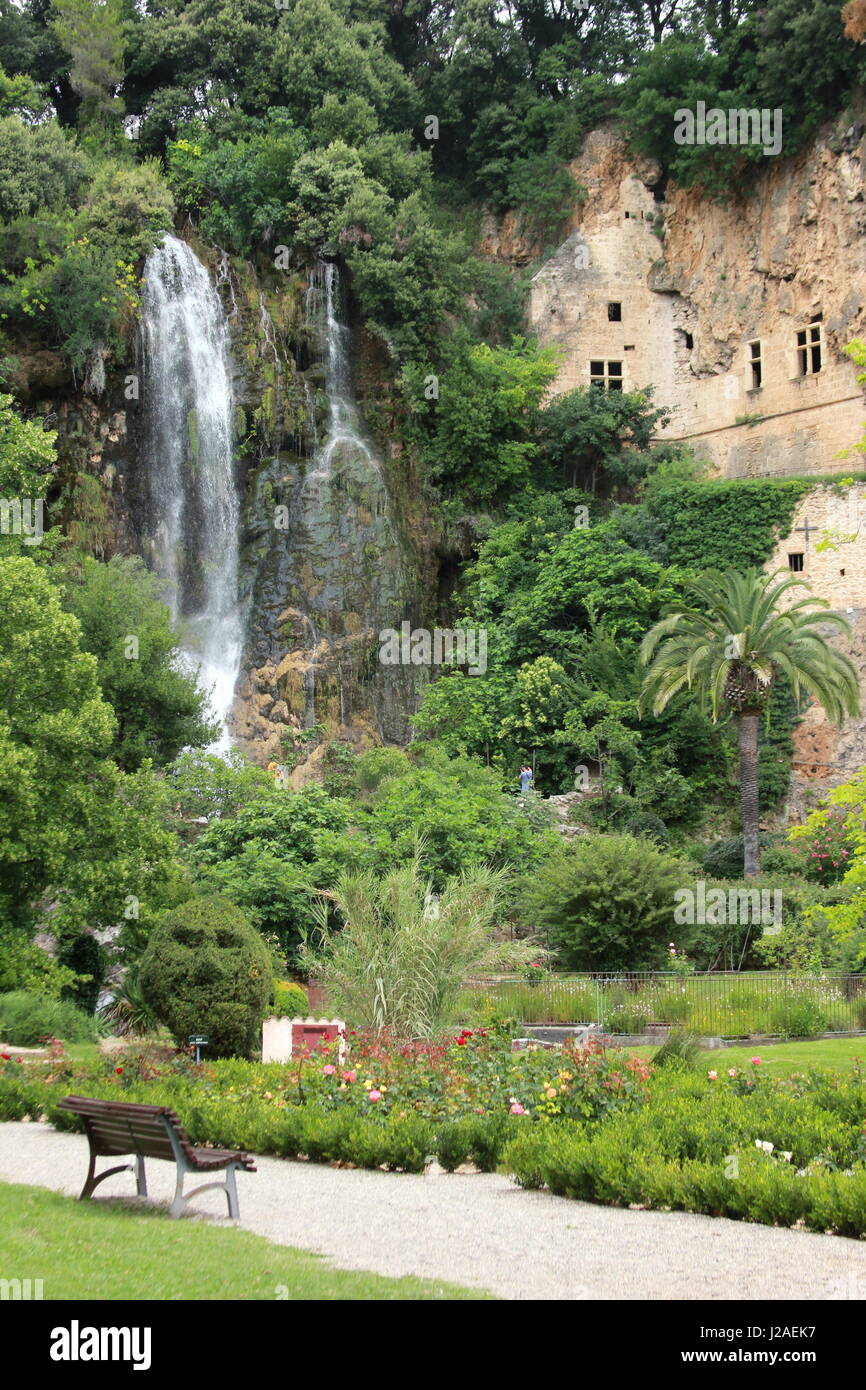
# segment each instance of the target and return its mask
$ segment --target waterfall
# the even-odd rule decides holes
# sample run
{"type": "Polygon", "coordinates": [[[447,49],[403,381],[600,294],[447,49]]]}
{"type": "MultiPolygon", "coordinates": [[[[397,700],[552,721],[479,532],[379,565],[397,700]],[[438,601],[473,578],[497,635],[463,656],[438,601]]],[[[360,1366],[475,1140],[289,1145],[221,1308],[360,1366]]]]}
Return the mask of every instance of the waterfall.
{"type": "Polygon", "coordinates": [[[240,661],[242,626],[238,604],[239,501],[234,478],[232,443],[233,402],[231,384],[228,322],[219,297],[204,266],[186,243],[169,234],[147,259],[144,271],[142,326],[146,405],[145,456],[149,515],[146,521],[153,541],[153,566],[169,583],[171,608],[182,625],[184,650],[192,665],[200,667],[200,682],[211,691],[211,707],[222,723],[221,748],[228,745],[227,723],[240,661]]]}
{"type": "Polygon", "coordinates": [[[315,476],[327,477],[331,475],[335,456],[348,450],[378,468],[369,445],[363,437],[352,385],[351,364],[351,328],[342,321],[342,294],[338,267],[333,262],[317,261],[312,270],[307,295],[307,325],[319,334],[324,354],[325,388],[328,404],[327,437],[324,446],[317,449],[315,476]]]}

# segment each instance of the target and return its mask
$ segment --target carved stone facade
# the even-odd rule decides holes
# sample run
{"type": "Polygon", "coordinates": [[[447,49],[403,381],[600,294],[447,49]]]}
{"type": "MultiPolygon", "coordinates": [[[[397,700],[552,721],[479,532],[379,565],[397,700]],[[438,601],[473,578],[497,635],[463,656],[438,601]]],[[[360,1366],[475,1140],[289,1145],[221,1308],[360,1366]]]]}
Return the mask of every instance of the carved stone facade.
{"type": "Polygon", "coordinates": [[[852,471],[852,464],[837,456],[860,439],[865,399],[843,346],[866,329],[866,207],[863,176],[866,141],[835,154],[820,142],[797,160],[772,162],[749,199],[725,207],[681,189],[661,200],[658,171],[629,157],[615,135],[601,130],[590,136],[572,171],[587,197],[572,217],[570,236],[533,278],[529,315],[531,328],[542,343],[560,347],[564,360],[554,388],[558,393],[595,381],[611,390],[654,386],[656,403],[672,409],[672,420],[659,437],[689,441],[720,475],[734,477],[852,471]]]}

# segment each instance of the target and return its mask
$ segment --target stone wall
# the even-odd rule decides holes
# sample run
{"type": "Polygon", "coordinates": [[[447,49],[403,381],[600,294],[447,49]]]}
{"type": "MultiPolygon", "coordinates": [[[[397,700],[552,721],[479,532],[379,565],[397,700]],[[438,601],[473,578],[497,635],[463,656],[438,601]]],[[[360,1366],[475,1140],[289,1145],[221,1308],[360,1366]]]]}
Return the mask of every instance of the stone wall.
{"type": "Polygon", "coordinates": [[[860,675],[861,714],[837,727],[829,723],[822,709],[813,701],[795,730],[791,788],[785,809],[785,819],[793,824],[827,789],[849,779],[863,764],[866,745],[866,485],[856,484],[849,487],[826,484],[813,488],[798,504],[789,536],[781,540],[767,564],[768,570],[790,570],[790,556],[802,556],[802,570],[798,572],[816,595],[827,600],[833,611],[844,613],[854,629],[851,638],[836,637],[832,639],[853,661],[860,675]]]}

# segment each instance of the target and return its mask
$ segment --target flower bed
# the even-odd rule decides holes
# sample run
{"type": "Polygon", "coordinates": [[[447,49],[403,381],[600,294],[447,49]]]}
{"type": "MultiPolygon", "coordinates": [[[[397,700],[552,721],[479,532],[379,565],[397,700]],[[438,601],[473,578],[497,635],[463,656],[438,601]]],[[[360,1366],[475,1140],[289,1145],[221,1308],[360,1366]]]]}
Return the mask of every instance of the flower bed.
{"type": "Polygon", "coordinates": [[[745,1067],[691,1070],[680,1062],[658,1067],[592,1046],[512,1051],[507,1028],[464,1031],[432,1043],[399,1045],[388,1039],[349,1034],[349,1053],[341,1065],[327,1047],[293,1064],[264,1064],[233,1060],[196,1065],[187,1054],[153,1048],[76,1066],[57,1045],[48,1059],[0,1060],[0,1119],[47,1118],[61,1128],[78,1128],[78,1118],[56,1111],[56,1101],[69,1092],[173,1106],[194,1142],[307,1159],[419,1172],[433,1156],[449,1171],[469,1161],[486,1172],[503,1166],[524,1185],[596,1202],[679,1209],[858,1236],[866,1234],[866,1083],[860,1070],[841,1076],[821,1072],[782,1079],[766,1075],[757,1056],[745,1067]]]}
{"type": "Polygon", "coordinates": [[[85,1065],[74,1065],[57,1049],[50,1060],[0,1064],[0,1119],[47,1116],[59,1127],[79,1128],[78,1122],[55,1109],[56,1100],[69,1092],[173,1106],[194,1142],[290,1156],[294,1155],[418,1171],[434,1155],[447,1169],[469,1160],[486,1169],[493,1168],[513,1126],[540,1118],[593,1120],[642,1103],[650,1068],[640,1059],[613,1060],[598,1047],[511,1051],[510,1029],[501,1026],[451,1035],[433,1042],[400,1045],[385,1037],[350,1033],[348,1056],[340,1065],[333,1045],[324,1044],[309,1057],[293,1062],[264,1064],[235,1060],[195,1065],[187,1055],[157,1048],[85,1065]]]}

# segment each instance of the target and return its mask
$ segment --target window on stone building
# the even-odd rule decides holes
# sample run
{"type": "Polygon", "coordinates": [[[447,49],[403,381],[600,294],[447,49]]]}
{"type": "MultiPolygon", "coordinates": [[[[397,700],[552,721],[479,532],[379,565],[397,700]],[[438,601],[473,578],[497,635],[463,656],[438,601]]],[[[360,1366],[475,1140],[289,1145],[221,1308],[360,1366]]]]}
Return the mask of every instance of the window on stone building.
{"type": "Polygon", "coordinates": [[[760,341],[755,341],[748,344],[749,354],[749,360],[751,372],[751,389],[760,389],[762,385],[762,353],[760,341]]]}
{"type": "Polygon", "coordinates": [[[822,331],[820,318],[815,318],[805,329],[797,331],[797,344],[798,372],[801,377],[816,374],[821,370],[822,362],[822,331]]]}
{"type": "Polygon", "coordinates": [[[607,308],[608,320],[612,322],[621,322],[622,318],[622,306],[620,302],[609,302],[607,308]]]}
{"type": "Polygon", "coordinates": [[[605,389],[610,391],[623,389],[622,372],[622,361],[615,361],[590,360],[590,384],[600,389],[605,389]]]}
{"type": "Polygon", "coordinates": [[[802,572],[804,569],[804,553],[788,553],[788,560],[789,570],[793,572],[802,572]]]}
{"type": "Polygon", "coordinates": [[[684,332],[684,336],[685,346],[687,350],[691,351],[694,345],[693,336],[690,332],[684,332]]]}

